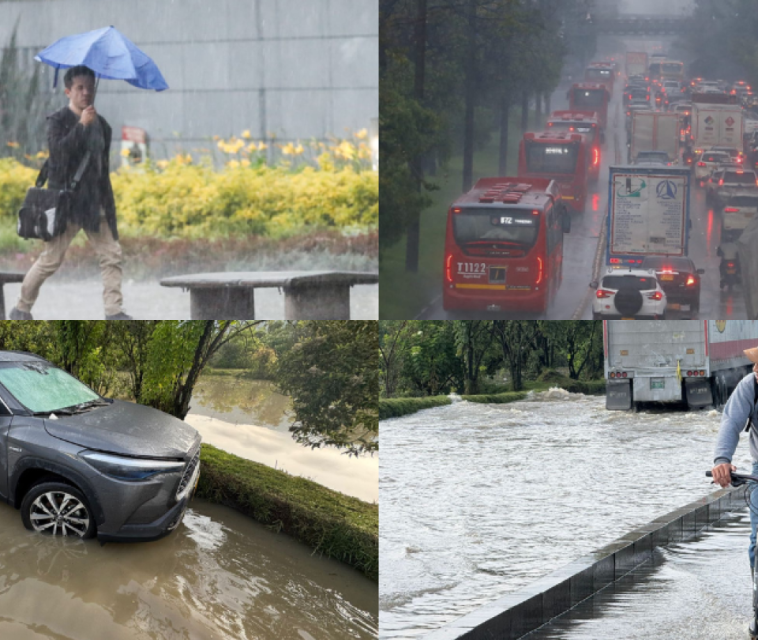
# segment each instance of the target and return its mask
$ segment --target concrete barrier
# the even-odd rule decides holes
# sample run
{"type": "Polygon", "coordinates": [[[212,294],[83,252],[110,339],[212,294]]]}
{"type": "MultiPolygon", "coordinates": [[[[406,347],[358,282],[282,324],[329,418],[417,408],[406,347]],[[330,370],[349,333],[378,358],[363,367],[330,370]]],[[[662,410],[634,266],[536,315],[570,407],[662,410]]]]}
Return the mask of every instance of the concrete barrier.
{"type": "Polygon", "coordinates": [[[547,623],[652,558],[654,548],[690,539],[708,525],[718,520],[726,513],[745,507],[743,488],[730,489],[715,492],[699,500],[658,518],[588,555],[578,559],[514,593],[509,594],[462,617],[425,636],[425,640],[515,640],[547,623]]]}

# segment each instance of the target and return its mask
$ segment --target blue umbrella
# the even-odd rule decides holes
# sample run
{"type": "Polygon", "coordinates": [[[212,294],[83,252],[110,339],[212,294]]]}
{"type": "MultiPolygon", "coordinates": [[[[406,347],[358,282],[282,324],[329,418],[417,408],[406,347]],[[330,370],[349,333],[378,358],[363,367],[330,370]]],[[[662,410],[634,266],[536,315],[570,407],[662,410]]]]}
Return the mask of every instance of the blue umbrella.
{"type": "Polygon", "coordinates": [[[59,69],[81,65],[85,65],[94,71],[98,77],[125,80],[134,86],[144,89],[165,90],[168,86],[158,68],[152,60],[127,38],[112,26],[84,33],[61,38],[38,54],[35,59],[55,67],[55,77],[54,86],[56,86],[59,69]]]}

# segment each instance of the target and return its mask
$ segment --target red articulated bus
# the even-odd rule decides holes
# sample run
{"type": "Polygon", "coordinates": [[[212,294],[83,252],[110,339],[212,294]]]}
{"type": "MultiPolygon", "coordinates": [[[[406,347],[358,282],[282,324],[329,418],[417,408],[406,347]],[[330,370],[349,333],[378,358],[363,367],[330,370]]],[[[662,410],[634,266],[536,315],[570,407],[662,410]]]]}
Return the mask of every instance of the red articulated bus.
{"type": "Polygon", "coordinates": [[[598,181],[601,162],[601,145],[604,140],[604,135],[599,125],[597,113],[589,111],[573,111],[559,110],[553,112],[548,119],[547,125],[549,132],[564,131],[580,133],[585,135],[591,150],[591,155],[589,167],[589,179],[594,182],[598,181]]]}
{"type": "Polygon", "coordinates": [[[598,114],[599,122],[602,129],[605,130],[607,126],[607,122],[608,104],[610,100],[610,94],[605,85],[601,83],[575,83],[569,91],[568,96],[571,111],[582,110],[593,111],[598,114]]]}
{"type": "Polygon", "coordinates": [[[527,132],[520,143],[518,171],[519,179],[547,178],[557,180],[563,201],[576,212],[582,213],[587,199],[590,167],[592,155],[590,146],[585,135],[579,133],[546,131],[542,133],[527,132]]]}
{"type": "Polygon", "coordinates": [[[513,177],[481,178],[472,190],[457,199],[448,211],[444,265],[443,309],[492,311],[511,310],[544,312],[561,284],[563,257],[563,234],[570,232],[570,215],[561,201],[557,183],[548,179],[527,180],[513,177]]]}
{"type": "Polygon", "coordinates": [[[585,71],[585,81],[592,83],[600,83],[604,84],[610,94],[612,94],[615,81],[615,69],[613,64],[609,62],[597,62],[589,64],[585,71]]]}

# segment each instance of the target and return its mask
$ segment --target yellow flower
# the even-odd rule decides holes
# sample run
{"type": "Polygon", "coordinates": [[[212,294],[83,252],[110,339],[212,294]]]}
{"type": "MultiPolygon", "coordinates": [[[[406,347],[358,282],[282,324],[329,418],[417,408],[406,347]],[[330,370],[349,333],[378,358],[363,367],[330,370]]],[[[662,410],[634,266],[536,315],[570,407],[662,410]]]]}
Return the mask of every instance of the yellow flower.
{"type": "Polygon", "coordinates": [[[217,144],[217,147],[224,152],[226,144],[223,140],[219,140],[217,144]]]}
{"type": "Polygon", "coordinates": [[[239,166],[239,162],[236,160],[231,160],[225,165],[231,168],[236,168],[239,166]]]}
{"type": "Polygon", "coordinates": [[[298,144],[293,151],[294,155],[301,155],[304,151],[304,150],[303,146],[299,143],[298,144]]]}
{"type": "Polygon", "coordinates": [[[19,148],[20,144],[20,143],[13,141],[8,141],[7,144],[8,147],[15,148],[19,148]]]}
{"type": "Polygon", "coordinates": [[[125,158],[129,156],[130,154],[130,153],[129,149],[125,148],[120,151],[120,155],[125,158]]]}
{"type": "Polygon", "coordinates": [[[268,149],[268,145],[261,141],[259,144],[258,149],[259,151],[263,151],[267,149],[268,149]]]}
{"type": "Polygon", "coordinates": [[[251,165],[250,160],[249,160],[245,158],[240,161],[241,165],[247,167],[251,165]]]}
{"type": "Polygon", "coordinates": [[[162,159],[164,160],[158,160],[157,163],[156,163],[159,168],[164,169],[169,165],[169,164],[168,160],[162,159]]]}
{"type": "Polygon", "coordinates": [[[247,152],[250,153],[251,153],[257,150],[257,147],[255,142],[251,142],[246,148],[247,152]]]}
{"type": "Polygon", "coordinates": [[[250,139],[251,137],[251,135],[250,130],[246,130],[241,133],[242,137],[246,139],[250,139]]]}
{"type": "Polygon", "coordinates": [[[49,157],[49,152],[43,151],[41,151],[36,154],[36,157],[40,159],[49,157]]]}
{"type": "Polygon", "coordinates": [[[290,142],[280,148],[282,148],[282,153],[285,155],[294,155],[295,153],[295,148],[292,142],[290,142]]]}
{"type": "Polygon", "coordinates": [[[355,137],[361,140],[365,139],[367,137],[368,133],[366,128],[364,128],[355,133],[355,137]]]}

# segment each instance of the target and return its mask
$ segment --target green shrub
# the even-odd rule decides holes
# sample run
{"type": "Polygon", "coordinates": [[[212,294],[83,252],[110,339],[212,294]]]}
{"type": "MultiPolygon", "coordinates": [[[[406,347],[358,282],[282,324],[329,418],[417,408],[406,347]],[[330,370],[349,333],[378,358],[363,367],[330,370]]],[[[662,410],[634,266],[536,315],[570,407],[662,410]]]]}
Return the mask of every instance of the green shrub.
{"type": "Polygon", "coordinates": [[[470,402],[483,403],[509,403],[525,399],[528,395],[528,391],[511,392],[513,391],[496,394],[489,394],[467,395],[462,396],[463,399],[470,402]]]}
{"type": "Polygon", "coordinates": [[[368,503],[329,489],[309,480],[293,476],[258,463],[240,458],[204,443],[201,454],[201,472],[197,492],[197,496],[231,507],[276,530],[281,531],[310,546],[317,552],[351,565],[373,580],[378,580],[378,505],[368,503]]]}
{"type": "Polygon", "coordinates": [[[380,399],[379,404],[379,420],[397,417],[414,413],[421,410],[451,404],[451,399],[447,396],[431,396],[433,397],[413,398],[402,398],[380,399]]]}

